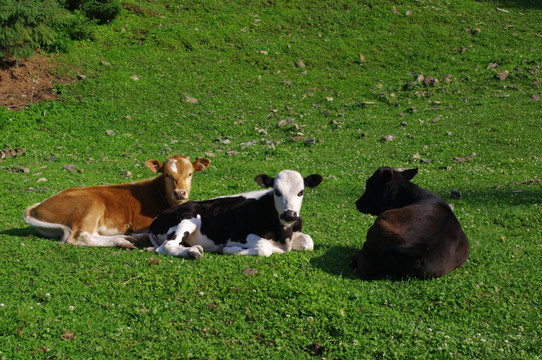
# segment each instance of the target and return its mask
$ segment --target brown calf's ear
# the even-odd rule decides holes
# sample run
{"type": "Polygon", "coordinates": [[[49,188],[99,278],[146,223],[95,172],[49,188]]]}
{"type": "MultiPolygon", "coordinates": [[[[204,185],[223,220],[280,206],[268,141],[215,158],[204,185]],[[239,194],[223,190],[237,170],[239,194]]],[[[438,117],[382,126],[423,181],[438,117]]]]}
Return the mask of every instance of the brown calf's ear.
{"type": "Polygon", "coordinates": [[[195,160],[197,161],[192,162],[192,164],[195,172],[196,171],[203,171],[208,167],[211,162],[212,161],[206,158],[199,158],[195,160]]]}
{"type": "Polygon", "coordinates": [[[271,177],[265,174],[259,174],[254,178],[255,182],[259,184],[262,188],[266,188],[271,187],[274,185],[274,178],[271,177]]]}
{"type": "Polygon", "coordinates": [[[152,159],[151,160],[147,160],[145,163],[145,165],[151,172],[156,173],[163,172],[163,165],[160,161],[152,159]]]}
{"type": "Polygon", "coordinates": [[[400,172],[402,176],[406,178],[407,180],[411,180],[418,172],[418,168],[413,168],[415,169],[408,169],[401,172],[400,172]]]}
{"type": "Polygon", "coordinates": [[[317,174],[313,174],[304,178],[304,186],[309,188],[313,188],[317,186],[322,182],[323,178],[321,175],[317,174]]]}

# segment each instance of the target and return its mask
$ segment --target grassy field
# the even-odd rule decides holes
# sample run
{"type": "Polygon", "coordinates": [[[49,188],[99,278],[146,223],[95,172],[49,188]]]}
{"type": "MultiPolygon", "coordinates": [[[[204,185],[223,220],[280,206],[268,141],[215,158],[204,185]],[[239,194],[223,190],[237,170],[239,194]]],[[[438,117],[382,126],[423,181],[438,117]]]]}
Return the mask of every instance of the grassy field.
{"type": "Polygon", "coordinates": [[[71,85],[56,87],[63,100],[37,104],[17,113],[0,108],[0,148],[26,148],[25,155],[0,160],[0,359],[148,358],[261,359],[273,358],[384,359],[542,359],[542,266],[542,108],[540,83],[542,58],[542,10],[540,1],[325,1],[197,2],[122,0],[123,11],[116,21],[96,29],[94,41],[79,42],[57,59],[63,77],[87,76],[71,85]],[[76,247],[36,236],[22,219],[23,209],[68,187],[126,182],[151,177],[143,162],[153,158],[163,161],[171,153],[212,159],[209,169],[194,176],[191,198],[195,200],[258,189],[253,176],[292,168],[306,175],[319,172],[325,179],[318,188],[307,190],[303,207],[304,231],[314,238],[315,250],[260,258],[206,254],[198,261],[165,257],[145,251],[76,247]],[[364,190],[365,180],[381,165],[420,169],[414,182],[442,196],[453,205],[472,247],[468,263],[441,279],[365,282],[355,278],[349,264],[350,254],[361,247],[374,217],[357,213],[354,203],[364,190]],[[453,188],[462,191],[462,200],[449,200],[453,188]],[[252,275],[243,272],[247,267],[258,271],[252,275]],[[122,171],[133,172],[128,180],[122,171]]]}

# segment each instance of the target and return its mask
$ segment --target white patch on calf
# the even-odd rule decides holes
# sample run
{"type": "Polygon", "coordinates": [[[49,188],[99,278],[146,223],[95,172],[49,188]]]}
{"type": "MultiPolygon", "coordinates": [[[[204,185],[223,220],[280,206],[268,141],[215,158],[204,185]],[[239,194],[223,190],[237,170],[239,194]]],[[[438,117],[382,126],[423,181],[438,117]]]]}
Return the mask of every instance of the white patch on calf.
{"type": "Polygon", "coordinates": [[[269,193],[269,192],[274,190],[264,189],[266,190],[259,190],[242,193],[232,195],[216,197],[212,199],[220,199],[229,198],[242,197],[248,199],[252,199],[257,200],[269,193]]]}
{"type": "Polygon", "coordinates": [[[109,228],[105,226],[100,226],[100,227],[96,229],[95,235],[112,236],[117,235],[122,233],[118,230],[114,228],[109,228]]]}
{"type": "Polygon", "coordinates": [[[177,173],[178,171],[176,164],[177,160],[173,159],[168,161],[170,162],[170,168],[173,173],[177,173]]]}

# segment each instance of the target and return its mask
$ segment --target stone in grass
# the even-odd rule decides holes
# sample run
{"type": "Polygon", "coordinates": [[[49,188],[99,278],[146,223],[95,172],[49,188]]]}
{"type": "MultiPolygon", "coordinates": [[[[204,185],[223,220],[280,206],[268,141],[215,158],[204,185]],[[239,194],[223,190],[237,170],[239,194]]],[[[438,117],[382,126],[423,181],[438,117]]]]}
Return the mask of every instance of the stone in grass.
{"type": "Polygon", "coordinates": [[[24,148],[18,148],[14,149],[12,148],[8,148],[6,149],[0,150],[0,159],[6,158],[17,157],[24,154],[26,151],[26,149],[24,148]]]}
{"type": "Polygon", "coordinates": [[[76,172],[77,168],[76,170],[76,165],[72,164],[67,164],[69,165],[65,165],[64,168],[67,171],[72,173],[76,172]]]}
{"type": "Polygon", "coordinates": [[[181,102],[185,102],[193,104],[198,104],[198,99],[197,99],[189,96],[185,96],[182,100],[181,98],[181,102]]]}
{"type": "Polygon", "coordinates": [[[127,170],[121,170],[121,174],[125,177],[127,178],[131,178],[132,176],[132,172],[127,170]]]}
{"type": "Polygon", "coordinates": [[[242,273],[245,275],[251,276],[255,275],[258,271],[255,269],[248,267],[246,267],[243,271],[242,273]]]}
{"type": "Polygon", "coordinates": [[[387,135],[383,137],[382,140],[386,142],[388,142],[392,141],[398,137],[391,135],[387,135]]]}
{"type": "Polygon", "coordinates": [[[15,169],[15,171],[26,174],[29,174],[30,173],[30,169],[25,167],[26,168],[19,168],[15,169]]]}
{"type": "Polygon", "coordinates": [[[451,191],[450,198],[456,200],[460,200],[462,196],[462,194],[460,190],[454,189],[451,191]]]}
{"type": "Polygon", "coordinates": [[[497,76],[495,77],[502,81],[506,80],[507,76],[508,78],[509,72],[507,69],[506,71],[505,71],[498,73],[494,76],[497,76]]]}
{"type": "Polygon", "coordinates": [[[435,86],[439,84],[439,80],[431,76],[427,76],[423,81],[423,84],[426,86],[435,86]]]}

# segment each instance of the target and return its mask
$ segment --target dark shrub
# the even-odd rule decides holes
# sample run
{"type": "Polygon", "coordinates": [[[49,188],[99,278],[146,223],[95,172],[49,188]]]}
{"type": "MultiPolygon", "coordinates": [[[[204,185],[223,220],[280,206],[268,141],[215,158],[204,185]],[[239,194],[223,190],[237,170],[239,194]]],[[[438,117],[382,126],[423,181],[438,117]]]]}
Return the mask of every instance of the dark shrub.
{"type": "MultiPolygon", "coordinates": [[[[84,13],[89,18],[98,20],[99,23],[104,23],[108,22],[112,20],[120,13],[121,9],[120,5],[119,0],[89,0],[85,1],[80,1],[80,8],[84,13]]],[[[77,2],[76,0],[72,2],[77,2]]]]}

